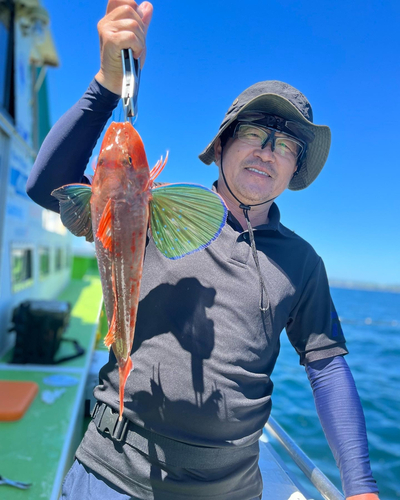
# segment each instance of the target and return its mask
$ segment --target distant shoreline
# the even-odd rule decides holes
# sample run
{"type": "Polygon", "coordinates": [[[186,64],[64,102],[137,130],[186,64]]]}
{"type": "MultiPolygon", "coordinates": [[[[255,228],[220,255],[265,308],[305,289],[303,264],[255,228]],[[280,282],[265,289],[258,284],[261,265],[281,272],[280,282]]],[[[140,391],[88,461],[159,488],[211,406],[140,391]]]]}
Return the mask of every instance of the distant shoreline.
{"type": "Polygon", "coordinates": [[[353,281],[347,281],[331,279],[329,282],[330,287],[335,288],[353,289],[355,290],[372,291],[387,292],[396,293],[400,293],[400,285],[384,285],[373,283],[369,283],[353,281]]]}

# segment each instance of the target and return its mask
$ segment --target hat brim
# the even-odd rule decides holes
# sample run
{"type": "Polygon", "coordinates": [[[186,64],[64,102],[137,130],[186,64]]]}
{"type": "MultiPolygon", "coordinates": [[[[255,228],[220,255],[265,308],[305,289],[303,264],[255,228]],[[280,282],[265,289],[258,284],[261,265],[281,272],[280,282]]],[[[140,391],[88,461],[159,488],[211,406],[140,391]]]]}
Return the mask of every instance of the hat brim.
{"type": "Polygon", "coordinates": [[[292,190],[299,190],[304,189],[310,185],[317,177],[321,171],[328,157],[331,141],[331,133],[329,127],[324,125],[316,125],[306,119],[294,105],[287,99],[279,95],[271,93],[266,93],[256,97],[237,109],[232,110],[232,112],[227,115],[222,123],[218,133],[204,151],[199,155],[199,159],[208,165],[215,161],[214,145],[216,140],[237,118],[240,113],[244,111],[257,111],[279,116],[287,120],[292,120],[303,124],[310,128],[315,134],[314,140],[308,144],[306,155],[301,170],[290,182],[288,188],[292,190]]]}

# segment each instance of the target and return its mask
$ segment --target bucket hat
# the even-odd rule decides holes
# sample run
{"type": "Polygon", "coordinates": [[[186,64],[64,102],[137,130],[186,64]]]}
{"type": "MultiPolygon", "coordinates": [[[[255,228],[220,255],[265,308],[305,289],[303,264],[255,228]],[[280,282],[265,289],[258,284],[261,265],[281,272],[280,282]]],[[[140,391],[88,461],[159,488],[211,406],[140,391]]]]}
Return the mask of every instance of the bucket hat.
{"type": "Polygon", "coordinates": [[[297,175],[293,177],[288,186],[290,190],[298,190],[305,189],[314,181],[321,171],[328,157],[331,140],[331,133],[329,127],[324,125],[314,125],[313,120],[313,114],[311,105],[305,96],[295,88],[283,82],[277,81],[263,81],[250,86],[235,99],[227,112],[216,136],[199,156],[200,160],[209,165],[215,160],[214,145],[218,137],[239,117],[240,113],[249,111],[260,112],[278,116],[286,120],[294,121],[311,130],[314,136],[313,140],[307,144],[307,150],[302,162],[301,168],[297,175]]]}

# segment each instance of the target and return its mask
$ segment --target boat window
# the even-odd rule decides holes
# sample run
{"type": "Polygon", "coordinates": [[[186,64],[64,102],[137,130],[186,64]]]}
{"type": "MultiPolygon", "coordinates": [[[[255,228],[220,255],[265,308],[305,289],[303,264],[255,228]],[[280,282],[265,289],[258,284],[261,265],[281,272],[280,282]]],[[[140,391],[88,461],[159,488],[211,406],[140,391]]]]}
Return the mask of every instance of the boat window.
{"type": "Polygon", "coordinates": [[[45,278],[49,275],[50,271],[50,249],[47,247],[40,247],[39,250],[39,275],[41,279],[45,278]]]}
{"type": "Polygon", "coordinates": [[[32,285],[33,283],[33,253],[31,248],[12,247],[11,252],[11,257],[12,289],[14,293],[19,291],[32,285]]]}
{"type": "Polygon", "coordinates": [[[72,263],[72,258],[71,247],[67,246],[69,247],[66,247],[66,258],[65,263],[66,267],[71,267],[72,263]]]}
{"type": "Polygon", "coordinates": [[[56,248],[55,259],[55,270],[58,271],[62,269],[63,267],[63,249],[61,248],[56,248]]]}
{"type": "Polygon", "coordinates": [[[11,117],[14,117],[14,45],[14,19],[15,5],[12,0],[2,0],[0,3],[0,107],[6,110],[11,117]]]}

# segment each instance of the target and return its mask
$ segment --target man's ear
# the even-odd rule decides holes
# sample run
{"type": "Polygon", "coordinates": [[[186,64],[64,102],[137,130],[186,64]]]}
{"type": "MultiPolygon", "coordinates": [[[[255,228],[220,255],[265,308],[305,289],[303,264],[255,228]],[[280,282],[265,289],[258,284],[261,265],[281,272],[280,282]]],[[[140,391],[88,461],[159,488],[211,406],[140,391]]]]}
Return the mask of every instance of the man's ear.
{"type": "Polygon", "coordinates": [[[299,172],[302,166],[297,163],[296,164],[294,168],[294,171],[291,179],[293,179],[299,172]]]}
{"type": "Polygon", "coordinates": [[[220,167],[221,152],[222,150],[220,137],[217,137],[214,143],[214,150],[215,164],[220,167]]]}

